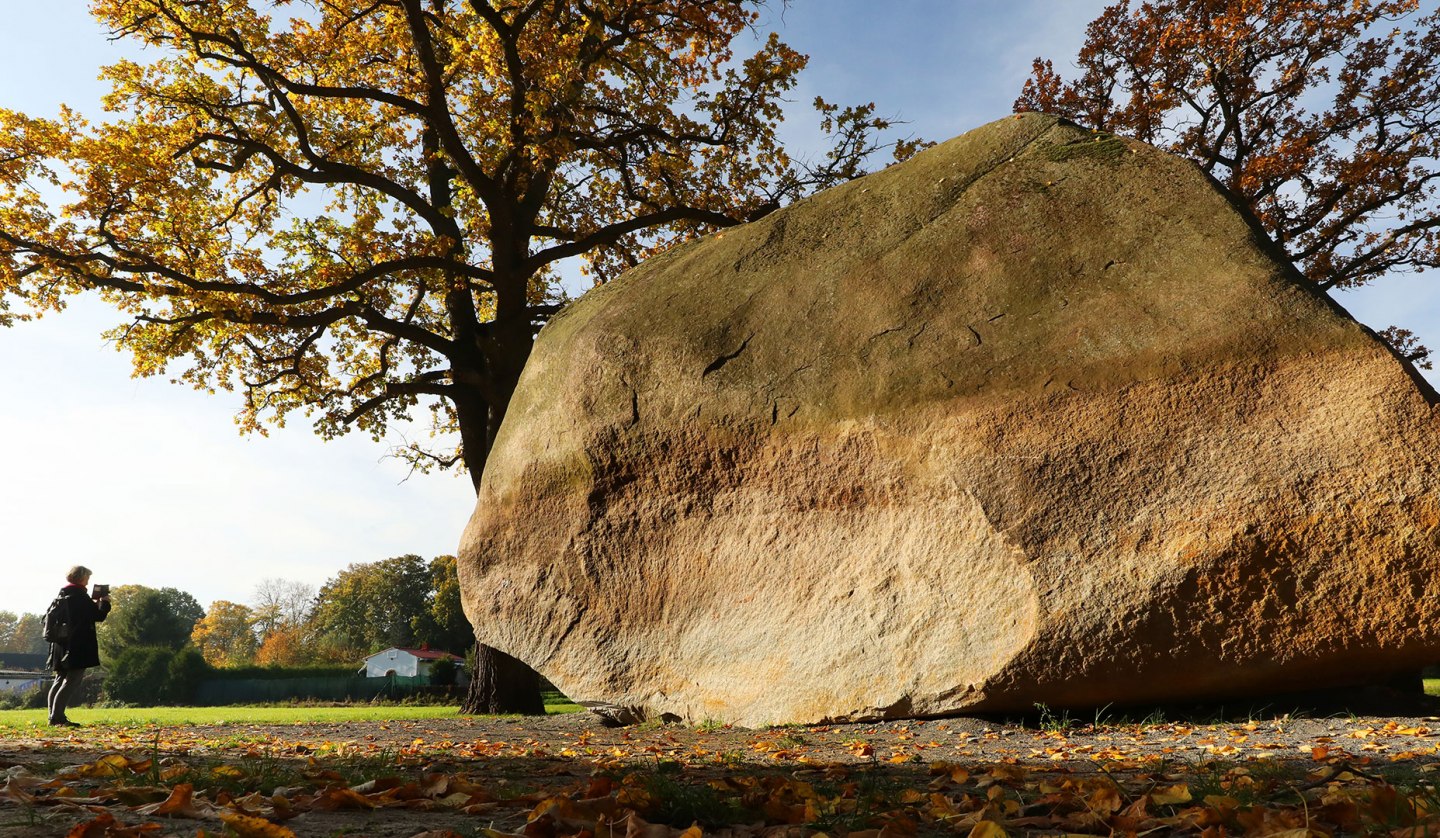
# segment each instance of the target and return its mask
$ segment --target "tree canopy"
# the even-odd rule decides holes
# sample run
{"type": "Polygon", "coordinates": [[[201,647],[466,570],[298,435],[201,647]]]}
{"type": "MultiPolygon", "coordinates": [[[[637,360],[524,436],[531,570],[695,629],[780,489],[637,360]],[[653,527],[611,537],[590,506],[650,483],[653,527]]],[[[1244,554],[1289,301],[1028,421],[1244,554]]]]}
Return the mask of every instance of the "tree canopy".
{"type": "Polygon", "coordinates": [[[262,666],[299,666],[313,663],[317,658],[314,649],[305,643],[303,628],[291,626],[282,626],[271,631],[259,646],[254,657],[255,663],[262,666]]]}
{"type": "Polygon", "coordinates": [[[252,610],[253,623],[261,641],[269,637],[273,632],[285,628],[294,628],[303,625],[308,618],[314,601],[315,591],[312,586],[297,581],[278,578],[267,578],[258,583],[254,590],[254,600],[252,610]]]}
{"type": "Polygon", "coordinates": [[[431,560],[429,567],[432,595],[429,605],[427,618],[422,624],[429,631],[425,639],[432,647],[448,651],[462,656],[474,642],[474,631],[463,610],[456,557],[444,554],[431,560]]]}
{"type": "Polygon", "coordinates": [[[48,646],[43,639],[43,620],[39,615],[31,613],[17,615],[13,612],[0,611],[0,652],[9,652],[33,654],[48,652],[48,646]]]}
{"type": "Polygon", "coordinates": [[[256,618],[253,610],[245,605],[221,600],[212,602],[203,618],[194,624],[190,639],[209,665],[216,667],[245,665],[253,661],[260,642],[255,633],[256,618]]]}
{"type": "Polygon", "coordinates": [[[772,36],[750,57],[737,60],[731,46],[756,20],[755,4],[738,0],[530,0],[520,3],[444,0],[353,0],[292,4],[218,0],[101,0],[93,13],[120,36],[165,56],[145,65],[126,60],[107,68],[109,120],[95,123],[68,109],[52,121],[0,109],[0,289],[9,319],[58,308],[73,294],[95,290],[129,318],[110,334],[146,376],[170,369],[195,387],[243,390],[242,427],[255,430],[298,409],[314,412],[319,433],[330,437],[358,426],[378,436],[424,398],[442,430],[459,430],[461,451],[410,451],[418,465],[465,462],[475,480],[537,326],[559,307],[552,285],[559,262],[579,256],[600,280],[673,241],[764,214],[810,187],[857,175],[881,121],[869,107],[842,109],[821,103],[823,120],[838,142],[831,156],[809,167],[790,159],[775,137],[783,99],[806,59],[772,36]]]}
{"type": "MultiPolygon", "coordinates": [[[[447,581],[443,566],[437,571],[418,555],[406,555],[375,562],[351,564],[321,588],[308,631],[318,644],[327,642],[342,651],[347,662],[354,662],[385,647],[415,647],[426,643],[441,649],[439,643],[445,639],[434,617],[435,581],[447,581]]],[[[467,649],[474,640],[467,623],[460,650],[467,649]]]]}
{"type": "MultiPolygon", "coordinates": [[[[1089,26],[1077,60],[1079,75],[1067,81],[1047,59],[1038,59],[1014,108],[1058,113],[1095,129],[1129,135],[1189,157],[1253,211],[1262,225],[1309,279],[1325,290],[1359,286],[1391,273],[1440,267],[1440,8],[1423,14],[1419,0],[1154,0],[1135,6],[1124,0],[1107,7],[1089,26]]],[[[1384,334],[1399,351],[1428,368],[1427,353],[1407,330],[1392,326],[1384,334]]]]}
{"type": "Polygon", "coordinates": [[[97,637],[104,660],[115,660],[129,648],[152,647],[178,650],[189,642],[195,625],[205,614],[191,594],[170,587],[155,589],[139,585],[122,585],[113,589],[111,595],[113,607],[105,621],[97,625],[97,637]]]}
{"type": "Polygon", "coordinates": [[[919,144],[876,139],[888,125],[870,105],[843,108],[818,100],[819,119],[834,148],[815,162],[792,159],[776,137],[785,99],[807,59],[772,35],[738,56],[758,21],[759,0],[423,0],[95,0],[91,10],[116,35],[162,56],[146,65],[126,60],[107,68],[109,118],[95,123],[68,109],[52,120],[0,109],[0,324],[61,308],[75,294],[96,292],[126,318],[108,336],[133,356],[136,375],[169,374],[202,390],[239,390],[241,429],[260,430],[302,410],[327,439],[357,427],[382,440],[394,423],[427,412],[443,447],[409,444],[400,451],[417,467],[462,465],[476,486],[538,327],[564,303],[554,284],[563,264],[574,259],[598,282],[673,243],[762,216],[809,190],[863,174],[866,159],[884,146],[903,159],[919,144]]]}
{"type": "Polygon", "coordinates": [[[20,616],[11,611],[0,611],[0,652],[21,652],[21,649],[13,648],[15,640],[15,632],[20,616]]]}

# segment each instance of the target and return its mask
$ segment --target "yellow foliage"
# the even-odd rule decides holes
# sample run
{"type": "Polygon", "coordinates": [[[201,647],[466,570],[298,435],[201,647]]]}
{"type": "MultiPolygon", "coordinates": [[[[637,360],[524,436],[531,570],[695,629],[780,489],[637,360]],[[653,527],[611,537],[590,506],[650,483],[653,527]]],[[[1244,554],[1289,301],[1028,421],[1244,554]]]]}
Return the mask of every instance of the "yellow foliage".
{"type": "MultiPolygon", "coordinates": [[[[482,440],[498,426],[538,325],[559,309],[558,264],[576,258],[599,281],[672,244],[770,211],[806,190],[858,175],[885,124],[870,107],[842,109],[819,103],[839,151],[821,167],[793,163],[775,136],[783,99],[807,60],[771,34],[751,57],[733,55],[733,42],[757,22],[756,3],[653,0],[516,4],[329,1],[289,19],[258,0],[182,3],[165,0],[97,0],[90,6],[100,24],[146,46],[151,63],[122,61],[105,69],[112,120],[92,125],[69,111],[50,121],[0,109],[0,324],[59,307],[73,294],[96,289],[125,319],[107,335],[133,356],[136,375],[162,375],[206,391],[237,390],[245,395],[236,421],[242,431],[262,431],[300,409],[327,439],[357,428],[379,439],[417,407],[429,408],[433,432],[452,441],[450,450],[401,449],[420,470],[464,462],[452,439],[459,428],[482,440]]],[[[890,144],[903,156],[915,143],[890,144]]]]}

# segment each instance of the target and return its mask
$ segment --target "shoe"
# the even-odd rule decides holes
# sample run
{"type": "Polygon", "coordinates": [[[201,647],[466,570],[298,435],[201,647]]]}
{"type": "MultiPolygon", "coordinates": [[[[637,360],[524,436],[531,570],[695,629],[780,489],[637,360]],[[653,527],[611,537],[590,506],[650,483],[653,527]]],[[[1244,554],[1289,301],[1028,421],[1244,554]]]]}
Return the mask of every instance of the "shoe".
{"type": "Polygon", "coordinates": [[[49,722],[50,726],[65,727],[82,727],[82,724],[65,719],[49,722]]]}

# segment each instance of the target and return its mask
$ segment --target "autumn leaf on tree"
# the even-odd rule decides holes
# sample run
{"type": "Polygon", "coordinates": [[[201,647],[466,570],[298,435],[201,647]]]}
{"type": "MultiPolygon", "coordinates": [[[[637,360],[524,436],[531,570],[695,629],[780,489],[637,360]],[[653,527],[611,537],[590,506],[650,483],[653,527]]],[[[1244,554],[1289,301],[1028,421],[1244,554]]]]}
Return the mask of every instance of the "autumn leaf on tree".
{"type": "MultiPolygon", "coordinates": [[[[776,137],[785,99],[807,59],[771,35],[740,56],[759,18],[754,0],[523,0],[333,0],[288,4],[234,0],[95,0],[91,10],[116,36],[158,57],[146,64],[123,60],[103,71],[111,86],[104,122],[65,109],[53,120],[0,109],[0,325],[59,309],[75,294],[97,293],[124,318],[109,336],[133,357],[136,375],[165,375],[203,390],[239,390],[241,429],[257,432],[301,412],[327,439],[356,429],[382,440],[395,423],[426,417],[448,447],[403,446],[401,452],[417,469],[463,465],[476,485],[538,328],[565,303],[556,285],[562,264],[575,260],[598,282],[677,242],[765,215],[808,191],[860,174],[870,154],[887,147],[903,158],[918,145],[877,139],[888,124],[871,105],[844,108],[818,103],[834,149],[817,162],[792,159],[776,137]]],[[[538,691],[528,686],[526,702],[501,694],[470,702],[472,710],[538,705],[538,691]]],[[[484,653],[476,677],[506,660],[484,653]]]]}
{"type": "Polygon", "coordinates": [[[246,605],[221,600],[212,602],[204,617],[195,623],[190,640],[201,652],[208,664],[217,667],[245,665],[253,662],[258,646],[258,640],[254,632],[255,618],[251,609],[246,605]]]}
{"type": "MultiPolygon", "coordinates": [[[[1089,26],[1077,62],[1079,76],[1067,81],[1047,59],[1037,59],[1014,109],[1059,114],[1096,129],[1131,136],[1190,158],[1254,213],[1262,227],[1320,289],[1353,288],[1390,274],[1440,267],[1440,107],[1440,8],[1423,14],[1419,0],[1158,0],[1136,6],[1126,0],[1107,7],[1089,26]]],[[[1428,352],[1407,330],[1392,327],[1380,333],[1399,354],[1429,369],[1428,352]]]]}

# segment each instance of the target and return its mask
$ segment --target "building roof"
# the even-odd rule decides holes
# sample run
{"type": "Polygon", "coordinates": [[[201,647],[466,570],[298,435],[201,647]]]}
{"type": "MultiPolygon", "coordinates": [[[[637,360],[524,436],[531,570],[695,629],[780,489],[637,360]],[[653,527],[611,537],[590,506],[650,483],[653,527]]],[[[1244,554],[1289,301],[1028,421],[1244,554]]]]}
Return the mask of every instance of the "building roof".
{"type": "Polygon", "coordinates": [[[445,651],[430,649],[418,649],[399,647],[388,647],[366,657],[367,660],[378,656],[392,650],[408,653],[419,659],[426,660],[448,659],[456,661],[463,661],[461,657],[445,651]]]}
{"type": "Polygon", "coordinates": [[[42,653],[0,652],[0,668],[8,670],[17,670],[41,673],[46,672],[47,655],[42,653]]]}

